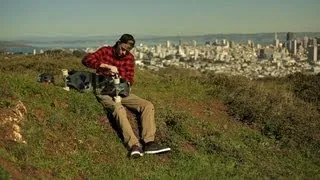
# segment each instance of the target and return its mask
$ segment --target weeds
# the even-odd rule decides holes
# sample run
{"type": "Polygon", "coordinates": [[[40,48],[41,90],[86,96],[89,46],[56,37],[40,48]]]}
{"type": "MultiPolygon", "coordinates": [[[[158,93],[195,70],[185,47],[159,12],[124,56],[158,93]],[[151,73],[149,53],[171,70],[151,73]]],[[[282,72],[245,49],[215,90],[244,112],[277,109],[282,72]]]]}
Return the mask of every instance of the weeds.
{"type": "Polygon", "coordinates": [[[3,65],[0,69],[0,110],[13,107],[19,99],[27,106],[28,114],[22,126],[22,134],[27,141],[26,145],[4,141],[0,141],[0,163],[3,158],[8,162],[5,166],[0,164],[0,178],[6,179],[24,177],[28,179],[129,179],[248,179],[256,178],[267,179],[290,178],[297,179],[319,179],[319,139],[320,129],[318,76],[295,75],[285,78],[251,81],[242,77],[230,77],[226,75],[204,74],[189,70],[173,68],[162,69],[158,72],[137,69],[133,89],[134,93],[153,102],[156,108],[157,140],[173,149],[171,153],[154,156],[145,156],[137,160],[127,159],[127,150],[109,123],[100,123],[107,118],[101,106],[92,94],[73,91],[65,91],[61,88],[62,82],[61,69],[89,70],[81,65],[81,58],[59,52],[49,52],[43,55],[29,56],[21,55],[4,57],[0,56],[0,60],[3,65]],[[38,74],[50,71],[55,77],[58,83],[47,85],[41,84],[36,81],[38,74]],[[216,113],[223,110],[209,106],[213,99],[222,100],[229,115],[216,113]],[[15,172],[21,173],[19,177],[15,172]],[[198,110],[197,104],[201,105],[198,110]]]}

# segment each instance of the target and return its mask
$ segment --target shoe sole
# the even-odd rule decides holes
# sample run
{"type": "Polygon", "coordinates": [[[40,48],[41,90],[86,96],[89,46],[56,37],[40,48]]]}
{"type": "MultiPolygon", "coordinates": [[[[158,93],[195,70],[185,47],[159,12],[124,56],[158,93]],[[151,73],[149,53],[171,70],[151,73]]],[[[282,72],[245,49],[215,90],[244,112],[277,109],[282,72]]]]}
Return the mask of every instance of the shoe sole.
{"type": "Polygon", "coordinates": [[[143,152],[146,154],[155,154],[162,153],[166,152],[171,151],[171,148],[165,148],[163,149],[157,150],[155,150],[151,151],[153,150],[145,151],[143,152]]]}
{"type": "Polygon", "coordinates": [[[138,152],[132,152],[130,155],[131,158],[136,158],[141,157],[144,155],[142,153],[138,152]]]}

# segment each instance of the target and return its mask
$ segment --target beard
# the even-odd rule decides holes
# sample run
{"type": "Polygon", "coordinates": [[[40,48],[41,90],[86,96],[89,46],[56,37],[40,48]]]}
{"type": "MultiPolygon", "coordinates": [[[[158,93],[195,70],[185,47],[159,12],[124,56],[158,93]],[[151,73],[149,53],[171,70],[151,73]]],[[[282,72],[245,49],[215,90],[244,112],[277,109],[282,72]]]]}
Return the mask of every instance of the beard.
{"type": "Polygon", "coordinates": [[[120,59],[121,58],[125,57],[126,56],[126,52],[125,54],[120,54],[122,53],[118,52],[116,53],[116,57],[120,59]]]}

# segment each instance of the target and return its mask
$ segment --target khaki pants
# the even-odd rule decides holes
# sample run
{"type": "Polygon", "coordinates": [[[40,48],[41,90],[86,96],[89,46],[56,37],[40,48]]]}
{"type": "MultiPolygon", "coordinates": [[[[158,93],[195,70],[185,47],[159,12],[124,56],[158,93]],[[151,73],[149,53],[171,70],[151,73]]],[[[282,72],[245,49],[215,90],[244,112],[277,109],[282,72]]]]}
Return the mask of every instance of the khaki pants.
{"type": "Polygon", "coordinates": [[[121,103],[115,103],[112,97],[105,95],[97,95],[97,97],[100,102],[106,109],[111,110],[114,118],[121,129],[124,140],[124,143],[131,147],[134,145],[140,145],[138,138],[135,135],[127,117],[126,109],[123,107],[134,110],[141,114],[141,117],[140,117],[142,129],[141,135],[142,140],[146,143],[152,141],[154,142],[156,129],[154,115],[154,105],[150,102],[137,96],[131,93],[129,96],[121,99],[121,103]]]}

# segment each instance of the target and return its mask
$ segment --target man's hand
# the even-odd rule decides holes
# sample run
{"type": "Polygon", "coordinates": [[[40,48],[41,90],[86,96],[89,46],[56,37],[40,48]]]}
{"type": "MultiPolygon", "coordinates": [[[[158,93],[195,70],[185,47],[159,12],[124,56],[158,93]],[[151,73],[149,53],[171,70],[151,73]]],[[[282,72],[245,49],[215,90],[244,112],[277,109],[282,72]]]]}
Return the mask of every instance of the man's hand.
{"type": "Polygon", "coordinates": [[[112,73],[117,74],[119,73],[117,67],[115,66],[110,65],[106,64],[102,64],[101,63],[100,68],[104,68],[109,69],[112,73]]]}

